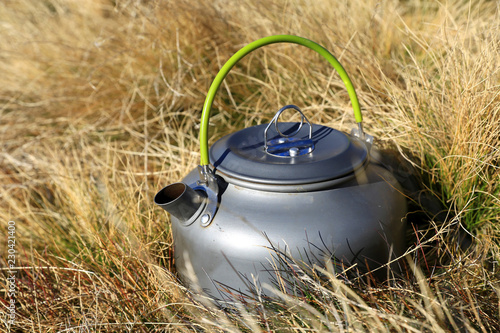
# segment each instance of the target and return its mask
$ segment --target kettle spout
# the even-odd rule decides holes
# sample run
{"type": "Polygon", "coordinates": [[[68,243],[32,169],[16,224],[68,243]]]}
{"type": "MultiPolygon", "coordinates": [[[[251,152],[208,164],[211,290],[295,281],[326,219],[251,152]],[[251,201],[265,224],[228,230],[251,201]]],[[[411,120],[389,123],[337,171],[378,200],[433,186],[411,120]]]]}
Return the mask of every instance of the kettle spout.
{"type": "Polygon", "coordinates": [[[203,192],[194,191],[194,189],[183,183],[174,183],[165,187],[155,195],[154,202],[159,206],[181,221],[182,222],[186,222],[195,217],[201,212],[205,205],[205,197],[203,192]]]}

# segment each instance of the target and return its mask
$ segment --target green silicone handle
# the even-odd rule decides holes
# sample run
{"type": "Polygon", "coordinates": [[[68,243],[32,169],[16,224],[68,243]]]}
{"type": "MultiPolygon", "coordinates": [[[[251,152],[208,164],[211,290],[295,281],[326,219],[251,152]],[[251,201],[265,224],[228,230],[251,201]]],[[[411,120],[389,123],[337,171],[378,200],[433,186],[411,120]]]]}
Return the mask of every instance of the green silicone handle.
{"type": "Polygon", "coordinates": [[[263,38],[255,41],[242,48],[231,57],[222,67],[216,76],[211,85],[205,100],[202,112],[200,128],[200,143],[201,165],[209,165],[208,148],[208,128],[210,113],[214,98],[217,91],[222,82],[228,73],[237,62],[251,52],[263,46],[275,43],[288,42],[305,46],[315,51],[325,58],[334,68],[340,76],[346,87],[353,109],[357,124],[362,122],[362,116],[356,92],[348,75],[343,67],[335,57],[326,49],[317,43],[301,37],[290,35],[276,35],[263,38]]]}

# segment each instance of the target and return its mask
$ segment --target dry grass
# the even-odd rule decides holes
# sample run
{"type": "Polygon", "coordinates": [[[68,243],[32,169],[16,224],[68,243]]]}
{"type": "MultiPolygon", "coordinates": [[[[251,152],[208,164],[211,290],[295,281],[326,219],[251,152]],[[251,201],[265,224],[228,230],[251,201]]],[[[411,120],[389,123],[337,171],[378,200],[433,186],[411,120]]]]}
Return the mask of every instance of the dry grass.
{"type": "MultiPolygon", "coordinates": [[[[0,178],[0,244],[6,244],[8,220],[16,222],[17,316],[14,327],[1,322],[2,330],[86,332],[91,331],[373,331],[499,331],[500,183],[500,14],[497,1],[305,1],[296,0],[275,4],[260,0],[226,1],[55,1],[6,1],[0,3],[0,178]],[[327,271],[319,272],[292,262],[302,289],[303,295],[282,295],[281,302],[265,302],[230,313],[212,307],[204,299],[185,290],[176,279],[172,259],[172,242],[166,214],[151,203],[158,188],[179,179],[198,164],[197,127],[205,94],[220,65],[243,45],[266,35],[287,33],[304,36],[324,45],[338,57],[353,80],[364,109],[366,131],[378,137],[377,145],[401,152],[425,188],[423,194],[437,198],[441,205],[434,209],[415,196],[414,207],[423,211],[409,241],[408,276],[380,286],[365,278],[347,282],[327,271]],[[474,245],[464,250],[457,239],[459,230],[469,230],[474,245]]],[[[299,46],[274,45],[255,52],[234,68],[217,97],[211,130],[212,140],[243,127],[268,121],[278,107],[292,102],[303,107],[311,121],[346,130],[353,125],[353,116],[342,84],[325,61],[299,46]]],[[[8,298],[3,281],[0,293],[1,313],[6,313],[8,298]]],[[[7,250],[2,246],[0,269],[7,278],[7,250]]]]}

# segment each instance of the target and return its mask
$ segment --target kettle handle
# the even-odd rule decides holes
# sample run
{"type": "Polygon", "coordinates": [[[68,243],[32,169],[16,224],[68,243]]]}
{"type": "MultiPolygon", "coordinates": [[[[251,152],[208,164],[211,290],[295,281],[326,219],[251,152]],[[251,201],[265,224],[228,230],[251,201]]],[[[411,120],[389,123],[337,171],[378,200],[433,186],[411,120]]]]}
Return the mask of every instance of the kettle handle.
{"type": "Polygon", "coordinates": [[[326,49],[320,45],[312,41],[305,38],[291,35],[273,35],[257,40],[245,46],[235,53],[222,67],[214,79],[210,87],[205,100],[202,111],[199,137],[200,143],[201,166],[209,166],[208,147],[208,126],[211,109],[216,92],[227,74],[238,61],[251,52],[263,46],[271,44],[285,42],[297,44],[307,47],[315,51],[325,58],[334,68],[340,76],[345,85],[353,107],[355,119],[361,131],[362,116],[356,92],[348,75],[343,67],[337,59],[326,49]]]}

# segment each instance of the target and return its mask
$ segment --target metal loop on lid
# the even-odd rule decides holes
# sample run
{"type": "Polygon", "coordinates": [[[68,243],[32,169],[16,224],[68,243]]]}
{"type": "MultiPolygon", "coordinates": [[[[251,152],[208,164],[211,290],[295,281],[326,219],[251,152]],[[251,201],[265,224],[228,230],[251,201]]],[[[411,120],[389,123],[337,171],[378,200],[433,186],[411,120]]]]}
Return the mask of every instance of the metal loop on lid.
{"type": "Polygon", "coordinates": [[[278,156],[294,157],[312,152],[314,149],[314,145],[312,141],[312,127],[309,121],[298,107],[294,105],[286,105],[279,110],[275,115],[264,131],[264,147],[266,152],[273,155],[278,156]],[[279,118],[284,111],[289,109],[293,109],[300,113],[301,117],[301,120],[297,129],[289,134],[284,134],[279,130],[278,123],[279,118]],[[299,133],[305,121],[309,126],[309,139],[302,139],[294,137],[295,135],[299,133]],[[268,131],[273,124],[277,133],[281,136],[281,138],[268,141],[268,131]]]}
{"type": "MultiPolygon", "coordinates": [[[[293,105],[288,105],[283,107],[275,114],[275,115],[271,121],[271,123],[274,123],[277,133],[283,137],[287,138],[293,136],[299,132],[303,125],[305,119],[309,125],[310,129],[311,129],[311,125],[302,112],[297,106],[293,105]],[[298,129],[292,133],[288,135],[284,134],[279,130],[278,123],[279,118],[283,112],[284,111],[289,109],[293,109],[300,113],[301,117],[301,121],[298,129]]],[[[266,138],[266,143],[267,141],[267,127],[265,132],[266,138]]],[[[310,139],[311,137],[311,130],[310,131],[310,139]]]]}

